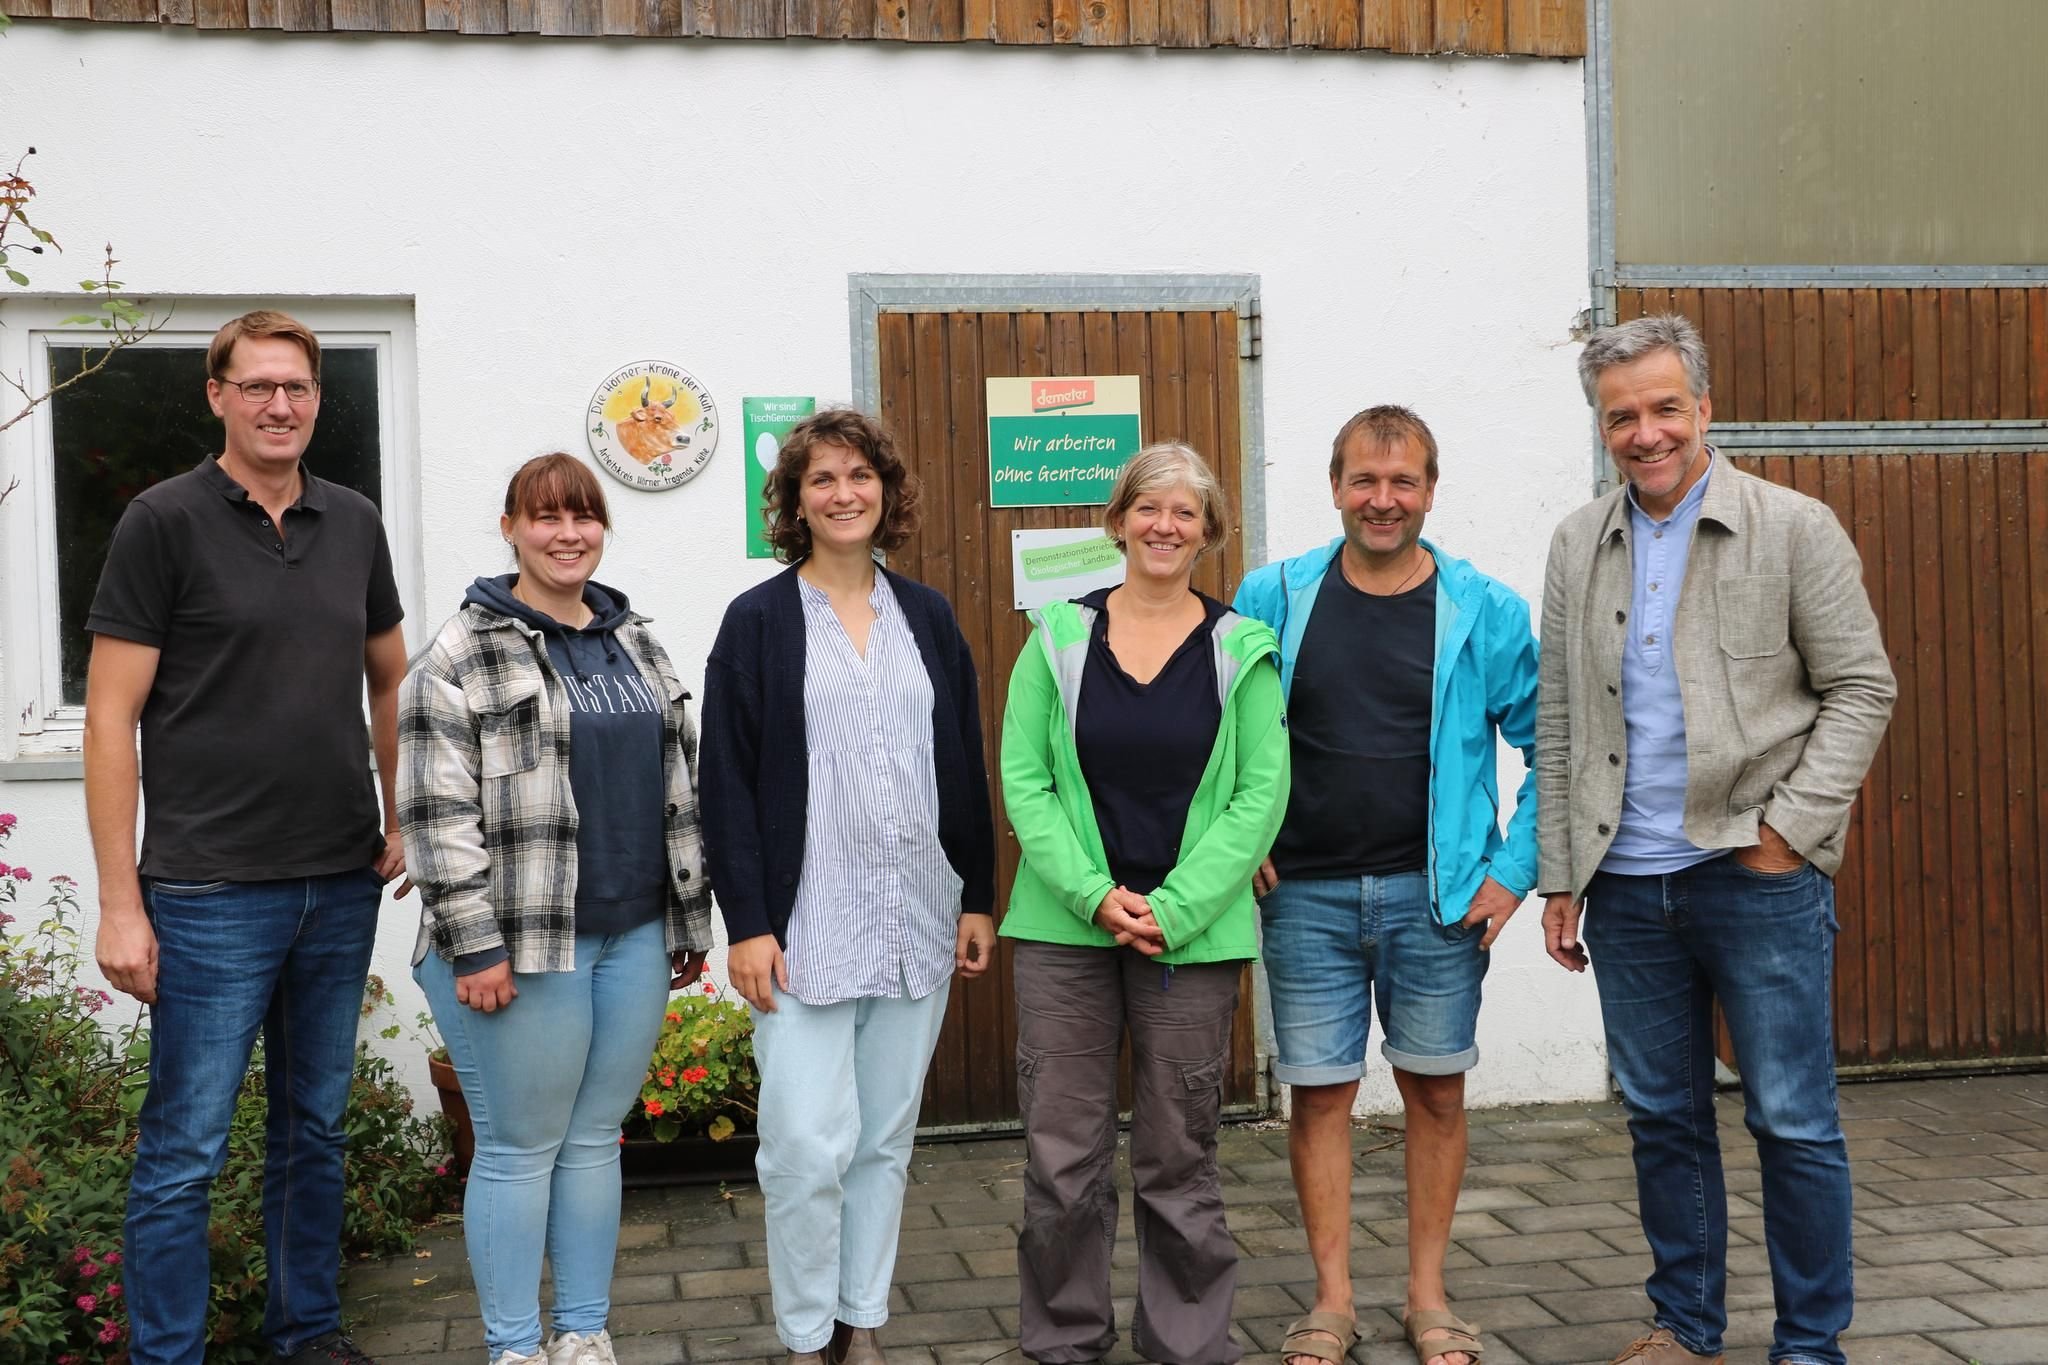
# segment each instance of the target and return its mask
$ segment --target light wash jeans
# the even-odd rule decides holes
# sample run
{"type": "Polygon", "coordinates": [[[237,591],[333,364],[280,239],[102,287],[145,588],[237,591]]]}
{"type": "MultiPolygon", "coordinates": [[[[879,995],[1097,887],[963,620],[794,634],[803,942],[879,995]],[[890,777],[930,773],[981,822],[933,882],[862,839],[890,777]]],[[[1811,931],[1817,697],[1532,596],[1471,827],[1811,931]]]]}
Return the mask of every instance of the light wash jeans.
{"type": "Polygon", "coordinates": [[[127,1202],[124,1278],[131,1324],[130,1359],[137,1365],[201,1365],[208,1340],[210,1185],[224,1165],[232,1116],[259,1029],[265,1040],[267,1138],[263,1208],[269,1283],[263,1335],[282,1354],[342,1327],[339,1292],[346,1111],[366,974],[370,963],[384,882],[371,868],[328,875],[258,882],[144,880],[145,906],[158,940],[158,1000],[151,1007],[150,1083],[140,1116],[137,1154],[127,1202]]]}
{"type": "Polygon", "coordinates": [[[778,1337],[792,1353],[821,1350],[830,1341],[836,1321],[872,1329],[886,1322],[909,1161],[925,1077],[944,1017],[951,981],[921,999],[873,998],[812,1007],[778,991],[773,1014],[754,1010],[754,1048],[761,1075],[757,1169],[764,1200],[771,1289],[778,1337]]]}
{"type": "Polygon", "coordinates": [[[1851,1175],[1837,1108],[1831,986],[1837,926],[1833,883],[1809,864],[1790,874],[1757,874],[1727,855],[1662,876],[1597,873],[1588,887],[1585,931],[1602,1006],[1610,1063],[1628,1109],[1641,1219],[1655,1265],[1646,1287],[1658,1323],[1696,1355],[1720,1354],[1725,1326],[1727,1206],[1714,1104],[1712,1002],[1718,1000],[1729,1025],[1744,1092],[1745,1120],[1760,1157],[1765,1241],[1777,1314],[1769,1360],[1789,1365],[1844,1365],[1838,1338],[1853,1316],[1851,1175]]]}
{"type": "Polygon", "coordinates": [[[543,1249],[553,1272],[553,1331],[593,1334],[606,1326],[620,1215],[619,1127],[642,1085],[663,1019],[672,969],[660,920],[621,934],[576,936],[574,971],[513,974],[518,995],[504,1008],[487,1014],[457,1003],[451,965],[431,951],[414,969],[459,1075],[475,1131],[476,1149],[464,1202],[465,1238],[490,1354],[540,1351],[539,1282],[543,1249]]]}
{"type": "Polygon", "coordinates": [[[1478,1064],[1476,1025],[1490,954],[1478,951],[1478,934],[1461,923],[1441,924],[1431,903],[1426,872],[1335,878],[1285,878],[1260,901],[1263,955],[1271,997],[1277,1050],[1274,1079],[1292,1086],[1341,1085],[1363,1077],[1372,1012],[1376,1008],[1384,1038],[1381,1050],[1390,1065],[1416,1075],[1460,1075],[1478,1064]]]}

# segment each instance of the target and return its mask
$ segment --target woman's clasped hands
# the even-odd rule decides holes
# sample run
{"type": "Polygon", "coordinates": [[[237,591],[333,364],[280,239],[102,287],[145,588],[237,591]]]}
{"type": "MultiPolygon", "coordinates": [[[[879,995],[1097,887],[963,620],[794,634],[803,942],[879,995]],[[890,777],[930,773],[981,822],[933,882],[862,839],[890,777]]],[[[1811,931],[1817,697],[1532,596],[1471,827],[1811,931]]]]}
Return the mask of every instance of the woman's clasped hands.
{"type": "Polygon", "coordinates": [[[1147,899],[1119,885],[1111,888],[1104,896],[1092,918],[1097,925],[1114,936],[1118,946],[1129,946],[1147,957],[1156,957],[1166,950],[1163,929],[1157,924],[1147,899]]]}

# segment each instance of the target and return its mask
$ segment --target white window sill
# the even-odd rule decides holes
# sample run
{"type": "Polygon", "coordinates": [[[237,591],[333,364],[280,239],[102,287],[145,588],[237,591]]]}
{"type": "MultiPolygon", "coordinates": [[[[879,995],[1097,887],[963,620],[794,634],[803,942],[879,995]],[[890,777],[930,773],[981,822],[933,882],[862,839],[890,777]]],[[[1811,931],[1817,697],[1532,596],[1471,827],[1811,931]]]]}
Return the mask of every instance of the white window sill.
{"type": "Polygon", "coordinates": [[[0,760],[0,781],[35,781],[82,780],[83,772],[82,756],[76,753],[60,754],[26,756],[11,760],[0,760]]]}

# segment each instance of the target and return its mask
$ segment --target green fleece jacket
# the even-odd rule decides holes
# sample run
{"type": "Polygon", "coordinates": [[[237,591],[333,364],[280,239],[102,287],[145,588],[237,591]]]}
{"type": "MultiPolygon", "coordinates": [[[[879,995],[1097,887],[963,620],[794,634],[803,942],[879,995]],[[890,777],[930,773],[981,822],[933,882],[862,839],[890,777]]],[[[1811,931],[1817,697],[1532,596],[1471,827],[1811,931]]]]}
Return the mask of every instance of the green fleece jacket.
{"type": "MultiPolygon", "coordinates": [[[[1168,946],[1159,961],[1171,965],[1256,958],[1259,933],[1251,882],[1281,823],[1287,804],[1290,759],[1275,635],[1268,626],[1232,612],[1218,618],[1211,630],[1222,713],[1213,748],[1187,815],[1180,862],[1147,899],[1168,946]]],[[[1023,854],[1000,933],[1007,937],[1077,946],[1114,947],[1114,937],[1092,922],[1096,909],[1113,884],[1072,728],[1095,611],[1060,601],[1031,614],[1035,627],[1012,672],[1003,724],[1001,772],[1006,809],[1023,854]]]]}

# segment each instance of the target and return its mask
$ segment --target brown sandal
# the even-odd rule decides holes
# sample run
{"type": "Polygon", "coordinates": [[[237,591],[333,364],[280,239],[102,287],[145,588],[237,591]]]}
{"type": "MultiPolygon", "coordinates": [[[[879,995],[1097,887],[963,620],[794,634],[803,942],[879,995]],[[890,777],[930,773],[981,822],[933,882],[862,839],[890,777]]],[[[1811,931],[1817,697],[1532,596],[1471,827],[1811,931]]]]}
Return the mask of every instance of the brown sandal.
{"type": "Polygon", "coordinates": [[[1429,1365],[1430,1361],[1455,1352],[1466,1354],[1472,1362],[1477,1362],[1483,1353],[1479,1327],[1465,1322],[1447,1309],[1415,1310],[1403,1319],[1404,1335],[1417,1354],[1418,1365],[1429,1365]]]}
{"type": "Polygon", "coordinates": [[[1340,1365],[1359,1339],[1355,1318],[1336,1312],[1311,1312],[1289,1325],[1279,1353],[1283,1364],[1289,1356],[1308,1356],[1331,1365],[1340,1365]]]}

